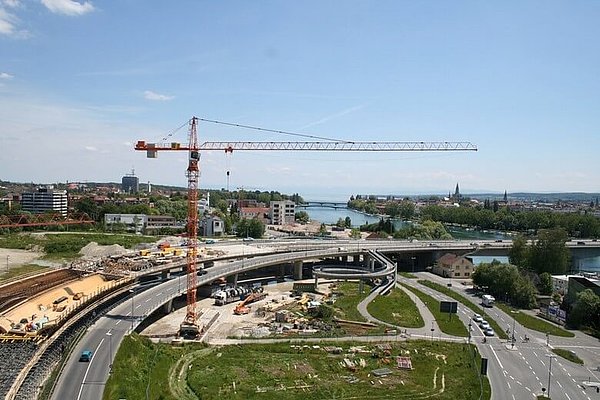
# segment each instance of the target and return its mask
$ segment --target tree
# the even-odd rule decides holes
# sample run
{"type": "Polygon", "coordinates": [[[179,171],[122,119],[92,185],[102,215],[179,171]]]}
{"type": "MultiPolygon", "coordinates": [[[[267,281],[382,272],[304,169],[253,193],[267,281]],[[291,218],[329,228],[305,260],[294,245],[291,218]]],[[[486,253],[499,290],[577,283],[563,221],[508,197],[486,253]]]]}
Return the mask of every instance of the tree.
{"type": "Polygon", "coordinates": [[[345,225],[345,228],[351,228],[352,226],[351,218],[348,216],[346,216],[344,221],[345,225]]]}
{"type": "Polygon", "coordinates": [[[350,234],[349,233],[350,238],[355,239],[359,239],[361,238],[361,234],[359,229],[355,228],[352,228],[350,234]]]}
{"type": "Polygon", "coordinates": [[[524,236],[518,235],[512,242],[512,246],[509,252],[509,262],[514,265],[515,265],[524,270],[529,270],[529,254],[530,254],[528,245],[526,240],[524,236]]]}
{"type": "Polygon", "coordinates": [[[341,229],[345,228],[346,225],[344,219],[340,217],[336,223],[336,226],[339,228],[343,228],[341,229]]]}
{"type": "Polygon", "coordinates": [[[320,236],[325,236],[329,234],[328,229],[327,231],[327,227],[323,222],[320,226],[318,234],[320,236]]]}
{"type": "Polygon", "coordinates": [[[570,256],[569,251],[565,244],[567,240],[567,235],[564,229],[560,228],[554,229],[543,229],[539,231],[538,239],[532,247],[531,246],[529,261],[531,268],[539,274],[544,272],[548,272],[552,274],[565,274],[568,265],[570,256]]]}
{"type": "Polygon", "coordinates": [[[251,237],[257,239],[261,238],[264,235],[265,227],[263,223],[257,219],[242,219],[237,223],[236,232],[236,236],[244,238],[247,237],[251,237]]]}
{"type": "Polygon", "coordinates": [[[553,290],[552,280],[552,276],[547,271],[539,275],[540,280],[539,289],[540,294],[545,295],[551,295],[553,290]]]}
{"type": "Polygon", "coordinates": [[[299,211],[295,213],[295,220],[300,223],[303,224],[305,224],[309,222],[310,221],[309,214],[305,211],[299,211]]]}
{"type": "Polygon", "coordinates": [[[597,330],[600,329],[600,296],[596,295],[591,289],[586,289],[577,294],[577,299],[568,315],[568,322],[570,326],[575,327],[586,326],[597,330]]]}

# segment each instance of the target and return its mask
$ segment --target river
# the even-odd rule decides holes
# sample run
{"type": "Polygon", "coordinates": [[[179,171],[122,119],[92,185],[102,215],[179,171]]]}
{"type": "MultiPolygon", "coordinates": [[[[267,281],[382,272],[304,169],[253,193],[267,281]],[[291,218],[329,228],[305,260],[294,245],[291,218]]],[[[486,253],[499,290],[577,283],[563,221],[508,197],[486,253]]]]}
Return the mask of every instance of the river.
{"type": "MultiPolygon", "coordinates": [[[[365,214],[346,208],[312,207],[297,207],[298,211],[306,211],[311,219],[327,224],[335,224],[340,218],[344,219],[349,216],[353,227],[359,227],[360,225],[378,223],[381,217],[365,214]]],[[[450,226],[448,229],[449,233],[456,239],[478,239],[483,240],[487,239],[492,240],[510,240],[511,236],[499,231],[481,231],[450,226]]],[[[579,260],[574,267],[582,271],[600,272],[600,256],[579,260]]],[[[473,260],[476,265],[482,262],[490,262],[495,258],[493,257],[474,256],[473,260]]],[[[409,222],[394,219],[394,227],[398,229],[411,223],[409,222]]],[[[508,257],[494,257],[499,261],[504,262],[508,262],[508,257]]]]}

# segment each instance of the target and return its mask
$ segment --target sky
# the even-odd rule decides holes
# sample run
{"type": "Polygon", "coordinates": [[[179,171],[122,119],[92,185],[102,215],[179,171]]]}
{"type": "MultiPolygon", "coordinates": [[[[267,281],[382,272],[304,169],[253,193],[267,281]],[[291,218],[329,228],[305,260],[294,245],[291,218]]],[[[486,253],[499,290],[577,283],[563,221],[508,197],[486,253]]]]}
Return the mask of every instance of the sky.
{"type": "MultiPolygon", "coordinates": [[[[227,188],[226,170],[230,171],[229,189],[296,191],[308,199],[346,199],[352,194],[390,194],[449,193],[458,182],[462,192],[599,192],[600,103],[600,1],[357,1],[353,0],[299,1],[104,0],[100,1],[44,0],[0,0],[0,180],[36,183],[118,181],[133,169],[141,182],[185,186],[186,152],[160,153],[156,160],[132,149],[136,140],[187,142],[186,122],[191,116],[348,141],[468,141],[478,146],[478,152],[384,153],[236,152],[230,157],[219,151],[202,153],[200,187],[227,188]]],[[[198,129],[199,141],[297,141],[303,138],[201,122],[198,129]]]]}

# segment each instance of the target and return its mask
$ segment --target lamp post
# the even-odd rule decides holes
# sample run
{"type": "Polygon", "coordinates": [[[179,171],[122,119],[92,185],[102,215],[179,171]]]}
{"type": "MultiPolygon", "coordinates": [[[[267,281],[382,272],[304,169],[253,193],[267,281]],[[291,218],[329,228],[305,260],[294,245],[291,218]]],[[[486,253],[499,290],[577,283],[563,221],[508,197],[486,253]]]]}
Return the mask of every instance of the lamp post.
{"type": "Polygon", "coordinates": [[[109,369],[112,369],[112,334],[109,330],[106,334],[108,336],[109,340],[109,369]]]}
{"type": "Polygon", "coordinates": [[[468,344],[472,343],[471,342],[471,334],[472,326],[471,322],[469,322],[468,327],[468,344]]]}
{"type": "Polygon", "coordinates": [[[134,295],[135,291],[132,289],[128,290],[131,294],[131,330],[133,333],[134,325],[134,295]]]}
{"type": "Polygon", "coordinates": [[[547,357],[549,357],[549,365],[548,380],[547,397],[550,398],[550,394],[551,376],[551,371],[552,359],[556,357],[554,354],[548,354],[547,357]]]}
{"type": "Polygon", "coordinates": [[[6,258],[6,272],[10,271],[9,270],[9,255],[7,255],[6,258]]]}
{"type": "Polygon", "coordinates": [[[431,335],[432,343],[434,339],[434,320],[432,320],[431,335]]]}
{"type": "Polygon", "coordinates": [[[413,274],[415,272],[414,267],[415,269],[415,264],[414,266],[416,258],[417,257],[413,256],[411,257],[412,267],[412,272],[413,274]]]}
{"type": "Polygon", "coordinates": [[[514,347],[515,339],[515,316],[513,312],[513,317],[512,334],[511,343],[511,347],[514,347]]]}

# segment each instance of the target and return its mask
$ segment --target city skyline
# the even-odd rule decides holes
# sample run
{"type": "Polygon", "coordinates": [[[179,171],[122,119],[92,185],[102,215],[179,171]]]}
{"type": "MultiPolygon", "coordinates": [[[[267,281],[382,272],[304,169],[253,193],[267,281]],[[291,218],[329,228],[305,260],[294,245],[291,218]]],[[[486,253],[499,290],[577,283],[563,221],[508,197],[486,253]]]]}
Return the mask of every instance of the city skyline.
{"type": "MultiPolygon", "coordinates": [[[[117,181],[134,167],[142,182],[186,187],[184,154],[162,154],[154,161],[133,150],[135,140],[187,142],[185,126],[172,136],[168,134],[194,116],[351,141],[468,141],[478,146],[478,153],[351,153],[235,152],[230,159],[219,151],[202,154],[200,187],[226,188],[226,171],[231,171],[230,189],[275,190],[341,198],[358,193],[447,193],[458,181],[464,193],[489,192],[598,192],[595,174],[600,164],[594,150],[599,148],[598,122],[600,47],[598,43],[600,4],[585,2],[560,3],[510,2],[495,5],[470,2],[440,3],[361,2],[245,3],[183,2],[174,6],[155,2],[77,2],[69,0],[0,0],[0,133],[0,179],[19,182],[117,181]]],[[[295,140],[299,138],[200,123],[199,140],[295,140]]]]}

